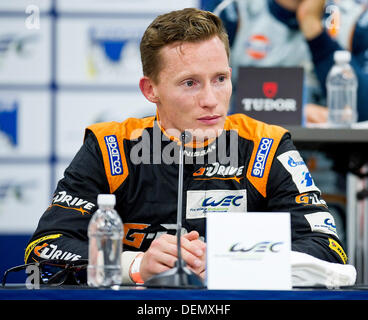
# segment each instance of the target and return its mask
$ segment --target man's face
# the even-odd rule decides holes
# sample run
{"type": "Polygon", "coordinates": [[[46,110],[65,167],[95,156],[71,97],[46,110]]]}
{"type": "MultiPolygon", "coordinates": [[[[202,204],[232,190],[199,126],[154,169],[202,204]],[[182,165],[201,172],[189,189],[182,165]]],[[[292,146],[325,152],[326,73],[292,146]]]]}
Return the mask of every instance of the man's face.
{"type": "Polygon", "coordinates": [[[221,40],[217,36],[207,40],[195,43],[185,42],[180,44],[176,43],[162,48],[160,53],[162,64],[162,68],[158,76],[158,84],[152,84],[153,91],[157,97],[157,107],[161,126],[170,134],[170,128],[180,132],[190,130],[196,140],[200,140],[216,136],[223,129],[232,91],[231,73],[225,48],[221,40]]]}

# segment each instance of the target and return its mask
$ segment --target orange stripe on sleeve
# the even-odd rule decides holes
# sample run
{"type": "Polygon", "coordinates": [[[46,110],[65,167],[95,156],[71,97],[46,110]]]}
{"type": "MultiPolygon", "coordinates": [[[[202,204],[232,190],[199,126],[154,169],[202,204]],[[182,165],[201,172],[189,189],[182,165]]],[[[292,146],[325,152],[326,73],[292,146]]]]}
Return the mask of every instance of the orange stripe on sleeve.
{"type": "Polygon", "coordinates": [[[254,145],[247,171],[246,177],[263,197],[266,197],[266,187],[271,166],[277,149],[282,137],[288,131],[285,129],[275,125],[270,125],[260,121],[258,121],[243,114],[236,114],[229,116],[225,124],[225,130],[237,130],[240,137],[248,140],[253,141],[254,145]],[[261,143],[269,143],[272,138],[270,146],[266,151],[267,153],[265,158],[264,165],[259,168],[255,167],[257,152],[261,143]],[[259,169],[259,171],[253,171],[253,169],[259,169]]]}
{"type": "Polygon", "coordinates": [[[113,193],[125,180],[129,174],[127,159],[126,151],[124,147],[124,140],[133,140],[139,138],[145,128],[153,127],[154,117],[140,119],[130,118],[123,122],[107,122],[94,124],[88,127],[87,129],[91,130],[95,135],[102,153],[104,166],[111,193],[113,193]]]}

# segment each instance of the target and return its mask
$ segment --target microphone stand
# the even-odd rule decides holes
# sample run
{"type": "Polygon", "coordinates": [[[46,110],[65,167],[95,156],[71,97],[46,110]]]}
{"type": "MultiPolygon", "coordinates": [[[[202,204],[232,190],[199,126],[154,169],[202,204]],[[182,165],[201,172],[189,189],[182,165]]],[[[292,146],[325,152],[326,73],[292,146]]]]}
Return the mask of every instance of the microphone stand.
{"type": "Polygon", "coordinates": [[[185,131],[181,133],[181,141],[179,153],[179,165],[178,188],[177,220],[177,246],[178,258],[173,268],[158,274],[145,281],[144,286],[149,287],[157,287],[176,288],[180,287],[187,288],[204,288],[204,285],[200,277],[187,268],[185,262],[182,258],[181,249],[181,240],[182,218],[182,207],[183,185],[184,150],[184,144],[191,140],[191,134],[185,131]]]}

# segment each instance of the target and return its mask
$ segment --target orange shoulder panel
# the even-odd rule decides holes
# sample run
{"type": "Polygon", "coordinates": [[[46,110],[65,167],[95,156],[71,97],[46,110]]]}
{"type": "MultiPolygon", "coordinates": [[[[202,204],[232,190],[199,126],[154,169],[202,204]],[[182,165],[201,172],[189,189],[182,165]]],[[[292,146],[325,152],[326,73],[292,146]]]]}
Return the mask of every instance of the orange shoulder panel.
{"type": "Polygon", "coordinates": [[[87,129],[92,131],[96,137],[102,153],[105,171],[111,192],[112,194],[125,180],[129,173],[127,162],[127,156],[125,153],[124,144],[124,140],[130,140],[137,139],[142,133],[145,128],[153,127],[154,121],[154,117],[141,118],[143,119],[130,118],[122,122],[109,122],[97,123],[89,126],[87,129]]]}
{"type": "Polygon", "coordinates": [[[279,126],[267,124],[249,117],[243,114],[233,114],[235,115],[228,116],[225,125],[225,130],[237,130],[239,136],[247,140],[253,141],[254,145],[246,175],[247,178],[263,197],[266,197],[266,188],[269,174],[273,159],[281,139],[287,130],[279,126]]]}

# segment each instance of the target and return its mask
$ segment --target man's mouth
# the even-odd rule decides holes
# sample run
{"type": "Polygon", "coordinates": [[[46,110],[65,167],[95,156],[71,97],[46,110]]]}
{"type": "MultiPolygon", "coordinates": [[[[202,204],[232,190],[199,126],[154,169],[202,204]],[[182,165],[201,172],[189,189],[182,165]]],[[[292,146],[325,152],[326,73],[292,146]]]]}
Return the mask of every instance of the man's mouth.
{"type": "Polygon", "coordinates": [[[220,115],[211,115],[209,116],[205,116],[198,118],[198,121],[202,122],[203,124],[210,125],[217,124],[219,121],[221,117],[220,115]]]}

